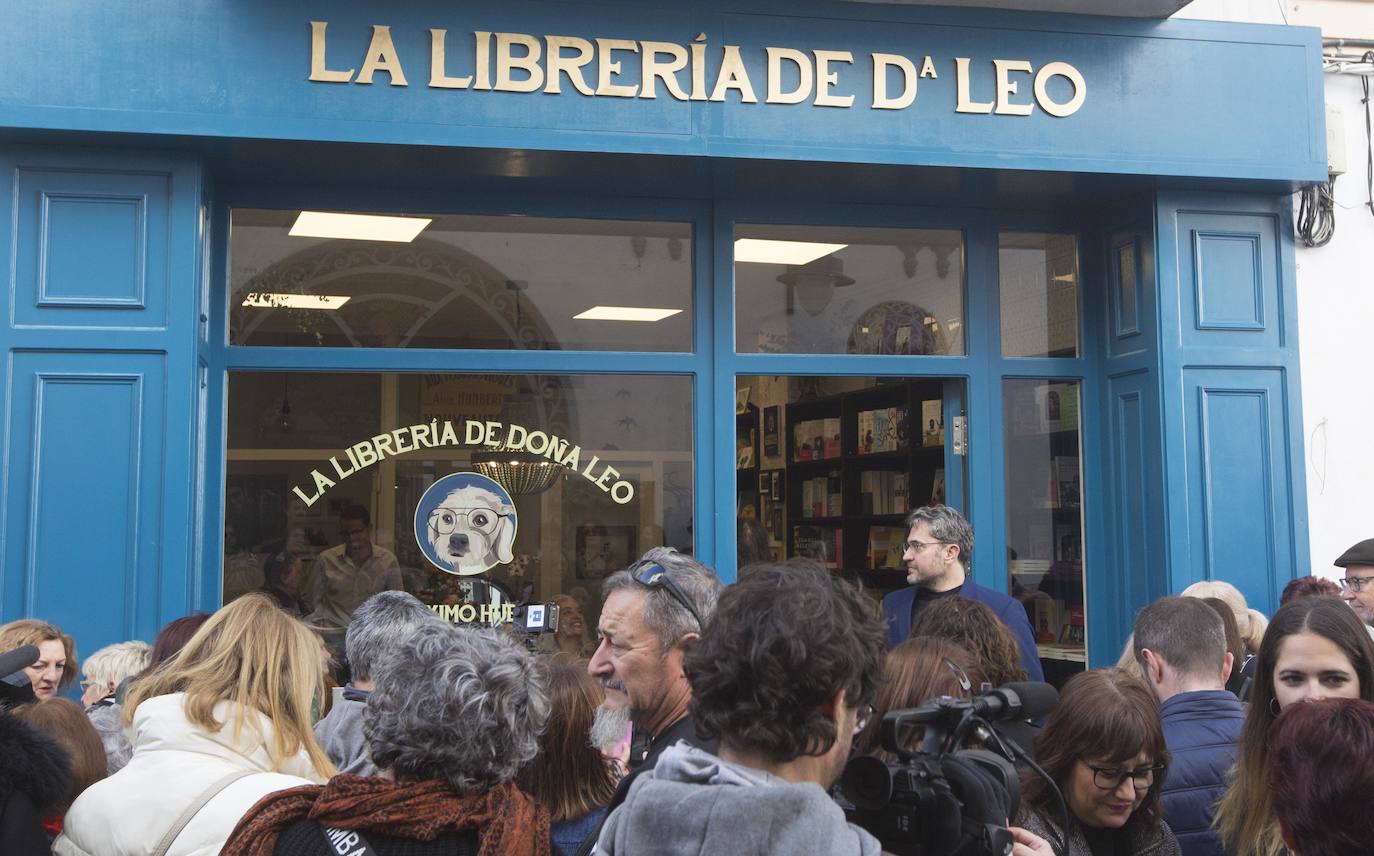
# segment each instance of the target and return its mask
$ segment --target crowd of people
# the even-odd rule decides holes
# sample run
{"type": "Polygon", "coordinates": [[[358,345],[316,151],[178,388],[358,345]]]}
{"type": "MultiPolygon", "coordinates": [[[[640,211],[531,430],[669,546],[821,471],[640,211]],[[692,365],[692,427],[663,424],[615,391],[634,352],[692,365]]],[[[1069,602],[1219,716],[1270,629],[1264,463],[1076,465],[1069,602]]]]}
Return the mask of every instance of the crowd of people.
{"type": "Polygon", "coordinates": [[[0,836],[4,854],[294,856],[298,854],[539,854],[822,854],[982,853],[1001,840],[1014,856],[1339,856],[1371,852],[1374,818],[1359,805],[1374,768],[1374,539],[1341,556],[1341,585],[1314,578],[1293,581],[1270,621],[1223,582],[1202,583],[1141,609],[1119,665],[1073,675],[1052,708],[988,724],[976,741],[1001,752],[1009,780],[970,754],[929,755],[944,735],[933,719],[883,719],[931,703],[965,711],[992,688],[1041,678],[1024,608],[967,577],[973,530],[957,511],[939,505],[911,513],[905,555],[910,586],[876,603],[860,588],[808,560],[752,563],[726,588],[707,565],[661,547],[606,578],[593,649],[568,636],[532,640],[499,630],[450,624],[405,591],[374,593],[322,631],[269,592],[247,592],[212,614],[173,620],[153,642],[120,642],[79,661],[71,634],[35,618],[0,626],[0,655],[27,663],[0,682],[0,836]],[[917,826],[867,828],[842,772],[857,759],[917,769],[933,805],[917,826]],[[340,632],[348,682],[338,687],[330,638],[340,632]],[[67,696],[80,673],[81,704],[67,696]]]}

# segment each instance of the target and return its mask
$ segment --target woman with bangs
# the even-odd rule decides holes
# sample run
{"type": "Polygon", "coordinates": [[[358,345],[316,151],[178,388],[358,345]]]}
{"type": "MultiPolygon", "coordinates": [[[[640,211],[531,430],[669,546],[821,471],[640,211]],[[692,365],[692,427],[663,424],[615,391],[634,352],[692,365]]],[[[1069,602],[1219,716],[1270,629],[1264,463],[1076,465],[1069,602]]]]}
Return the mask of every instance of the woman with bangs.
{"type": "Polygon", "coordinates": [[[131,726],[133,754],[125,768],[87,789],[72,805],[65,818],[63,835],[54,842],[53,853],[62,856],[94,854],[217,854],[241,816],[263,796],[282,789],[326,781],[335,771],[312,733],[312,706],[323,697],[327,654],[317,634],[262,595],[252,593],[234,601],[212,615],[177,654],[134,683],[124,703],[126,724],[131,726]]]}
{"type": "Polygon", "coordinates": [[[1028,776],[1023,781],[1023,799],[1017,825],[1055,844],[1061,856],[1181,856],[1180,847],[1160,813],[1159,795],[1170,758],[1160,723],[1158,702],[1143,680],[1122,669],[1104,669],[1077,674],[1065,685],[1059,704],[1033,742],[1039,763],[1062,793],[1068,814],[1067,827],[1052,789],[1040,777],[1028,776]]]}

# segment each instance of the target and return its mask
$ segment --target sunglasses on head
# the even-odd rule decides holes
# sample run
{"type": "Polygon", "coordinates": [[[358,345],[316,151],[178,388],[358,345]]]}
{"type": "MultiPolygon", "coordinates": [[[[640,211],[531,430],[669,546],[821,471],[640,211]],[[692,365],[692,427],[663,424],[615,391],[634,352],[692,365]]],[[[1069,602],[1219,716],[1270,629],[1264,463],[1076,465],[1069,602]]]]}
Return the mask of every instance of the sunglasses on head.
{"type": "Polygon", "coordinates": [[[652,561],[641,561],[629,569],[632,577],[640,584],[650,589],[663,588],[679,604],[693,616],[697,623],[699,629],[704,629],[704,621],[685,593],[668,575],[667,570],[657,563],[652,561]]]}

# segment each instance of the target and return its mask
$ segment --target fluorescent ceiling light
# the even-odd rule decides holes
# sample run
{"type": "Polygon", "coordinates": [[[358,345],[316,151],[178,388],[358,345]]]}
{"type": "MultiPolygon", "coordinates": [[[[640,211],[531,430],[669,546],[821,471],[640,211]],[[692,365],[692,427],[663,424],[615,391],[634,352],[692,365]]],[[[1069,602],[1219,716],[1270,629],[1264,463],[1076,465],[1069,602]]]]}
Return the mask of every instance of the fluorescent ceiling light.
{"type": "Polygon", "coordinates": [[[261,308],[282,308],[332,310],[340,308],[350,300],[350,296],[255,292],[247,294],[241,306],[261,308]]]}
{"type": "Polygon", "coordinates": [[[1075,275],[1072,273],[1064,273],[1053,276],[1053,282],[1074,283],[1075,281],[1075,275]]]}
{"type": "Polygon", "coordinates": [[[580,320],[644,321],[651,322],[660,320],[681,313],[683,309],[674,309],[610,306],[594,306],[573,317],[580,320]]]}
{"type": "Polygon", "coordinates": [[[397,242],[412,242],[433,220],[426,218],[302,211],[289,231],[290,236],[397,242]]]}
{"type": "Polygon", "coordinates": [[[735,243],[734,256],[736,262],[781,264],[798,266],[804,265],[845,248],[848,244],[839,244],[757,239],[737,239],[735,243]]]}

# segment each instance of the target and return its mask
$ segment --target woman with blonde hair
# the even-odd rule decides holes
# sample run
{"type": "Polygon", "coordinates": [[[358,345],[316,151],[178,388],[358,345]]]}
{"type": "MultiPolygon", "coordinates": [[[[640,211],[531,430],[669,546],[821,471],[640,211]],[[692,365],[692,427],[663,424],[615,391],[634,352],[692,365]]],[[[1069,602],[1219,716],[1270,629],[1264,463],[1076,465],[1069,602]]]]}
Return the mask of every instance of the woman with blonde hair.
{"type": "Polygon", "coordinates": [[[35,645],[39,650],[39,659],[32,665],[22,670],[28,675],[35,697],[40,701],[53,697],[72,682],[78,672],[77,654],[73,638],[54,625],[36,619],[21,619],[0,626],[0,654],[25,645],[35,645]]]}
{"type": "Polygon", "coordinates": [[[1221,600],[1231,608],[1247,652],[1251,654],[1258,652],[1269,620],[1259,611],[1249,607],[1243,595],[1233,584],[1218,580],[1205,580],[1191,584],[1181,593],[1183,597],[1208,598],[1216,598],[1221,600]]]}
{"type": "Polygon", "coordinates": [[[68,810],[63,834],[53,845],[56,856],[83,856],[87,854],[217,854],[242,814],[267,793],[327,780],[335,771],[312,732],[312,706],[323,697],[327,654],[318,634],[260,594],[249,594],[230,603],[210,617],[177,655],[134,683],[125,701],[125,721],[132,729],[133,757],[122,770],[89,788],[68,810]]]}

